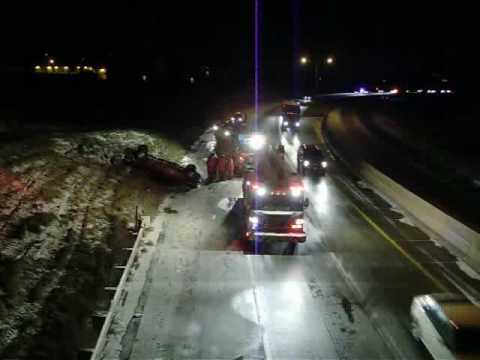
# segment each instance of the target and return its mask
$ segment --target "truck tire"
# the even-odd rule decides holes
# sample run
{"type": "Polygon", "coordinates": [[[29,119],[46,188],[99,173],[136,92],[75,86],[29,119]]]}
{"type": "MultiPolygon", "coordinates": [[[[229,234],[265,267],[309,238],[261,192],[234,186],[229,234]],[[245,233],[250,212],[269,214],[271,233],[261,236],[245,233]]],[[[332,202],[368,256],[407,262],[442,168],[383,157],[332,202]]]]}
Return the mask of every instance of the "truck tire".
{"type": "Polygon", "coordinates": [[[184,170],[186,174],[191,173],[195,173],[196,171],[196,166],[194,164],[190,164],[186,166],[184,170]]]}
{"type": "Polygon", "coordinates": [[[142,158],[148,156],[148,146],[145,144],[141,144],[143,145],[139,145],[136,150],[136,154],[135,154],[137,158],[142,158]]]}

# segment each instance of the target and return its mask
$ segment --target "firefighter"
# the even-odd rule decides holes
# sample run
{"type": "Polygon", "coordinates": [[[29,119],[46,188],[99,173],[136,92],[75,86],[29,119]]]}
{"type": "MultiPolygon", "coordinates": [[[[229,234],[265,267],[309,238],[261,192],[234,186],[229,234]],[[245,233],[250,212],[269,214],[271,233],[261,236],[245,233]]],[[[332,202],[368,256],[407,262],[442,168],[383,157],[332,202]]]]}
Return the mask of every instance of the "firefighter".
{"type": "Polygon", "coordinates": [[[243,174],[243,169],[245,160],[244,156],[241,155],[243,154],[237,154],[234,158],[234,166],[235,170],[234,174],[237,176],[242,176],[243,174]]]}
{"type": "Polygon", "coordinates": [[[218,157],[217,170],[217,179],[221,181],[225,180],[226,174],[226,169],[227,161],[224,155],[220,155],[219,159],[218,157]]]}
{"type": "Polygon", "coordinates": [[[234,175],[235,167],[234,159],[233,156],[229,156],[226,160],[227,161],[226,166],[226,179],[233,179],[234,175]]]}
{"type": "Polygon", "coordinates": [[[207,183],[210,183],[216,181],[217,177],[217,173],[218,159],[217,155],[215,153],[211,153],[208,158],[207,161],[207,170],[208,174],[207,183]]]}

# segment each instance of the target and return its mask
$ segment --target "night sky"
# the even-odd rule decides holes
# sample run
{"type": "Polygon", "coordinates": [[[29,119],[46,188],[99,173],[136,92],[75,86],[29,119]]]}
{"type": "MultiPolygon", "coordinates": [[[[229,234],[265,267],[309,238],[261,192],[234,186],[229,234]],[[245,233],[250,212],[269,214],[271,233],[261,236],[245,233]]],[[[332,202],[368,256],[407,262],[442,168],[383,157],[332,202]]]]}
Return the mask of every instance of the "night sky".
{"type": "MultiPolygon", "coordinates": [[[[117,61],[132,63],[148,68],[152,63],[165,65],[167,69],[202,66],[206,64],[221,69],[237,69],[239,73],[251,72],[253,53],[253,1],[242,0],[230,1],[168,1],[99,1],[87,0],[73,4],[63,1],[54,0],[46,2],[12,4],[2,9],[0,23],[3,43],[1,65],[29,65],[46,52],[65,59],[89,58],[98,63],[117,61]]],[[[338,76],[353,80],[426,76],[431,73],[467,81],[476,61],[474,9],[452,3],[409,1],[357,1],[341,2],[337,0],[309,1],[262,0],[262,60],[266,79],[277,78],[280,72],[290,81],[296,71],[293,60],[302,54],[321,59],[325,54],[335,55],[338,76]]]]}

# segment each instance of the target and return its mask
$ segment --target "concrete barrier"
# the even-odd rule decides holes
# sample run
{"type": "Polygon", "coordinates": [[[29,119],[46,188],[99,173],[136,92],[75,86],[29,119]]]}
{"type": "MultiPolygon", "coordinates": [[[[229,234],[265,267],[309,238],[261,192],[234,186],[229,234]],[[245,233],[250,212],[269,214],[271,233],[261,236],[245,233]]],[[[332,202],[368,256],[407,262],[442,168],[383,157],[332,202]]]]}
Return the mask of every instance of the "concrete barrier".
{"type": "MultiPolygon", "coordinates": [[[[358,164],[349,164],[357,176],[365,180],[374,188],[391,200],[403,210],[440,237],[446,247],[450,249],[466,263],[478,272],[480,272],[480,234],[418,196],[387,176],[370,164],[365,162],[361,162],[358,164]]],[[[332,129],[327,128],[328,122],[324,122],[322,127],[327,130],[322,133],[326,146],[330,148],[331,152],[343,161],[349,157],[344,155],[339,150],[334,148],[329,138],[332,134],[332,129]]]]}

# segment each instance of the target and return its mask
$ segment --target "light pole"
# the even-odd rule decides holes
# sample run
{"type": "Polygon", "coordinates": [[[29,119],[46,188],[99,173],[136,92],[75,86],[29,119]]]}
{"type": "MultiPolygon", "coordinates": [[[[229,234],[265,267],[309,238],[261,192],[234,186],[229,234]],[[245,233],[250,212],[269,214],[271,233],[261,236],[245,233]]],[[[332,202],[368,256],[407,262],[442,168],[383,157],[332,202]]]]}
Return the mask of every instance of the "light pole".
{"type": "MultiPolygon", "coordinates": [[[[302,56],[300,59],[300,65],[305,66],[311,62],[313,63],[314,69],[314,83],[313,85],[315,94],[318,90],[319,70],[319,63],[316,59],[311,60],[306,56],[302,56]]],[[[320,64],[324,64],[327,66],[332,66],[335,62],[333,56],[327,56],[320,64]]]]}

